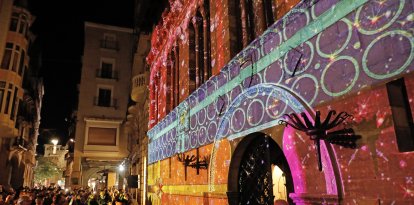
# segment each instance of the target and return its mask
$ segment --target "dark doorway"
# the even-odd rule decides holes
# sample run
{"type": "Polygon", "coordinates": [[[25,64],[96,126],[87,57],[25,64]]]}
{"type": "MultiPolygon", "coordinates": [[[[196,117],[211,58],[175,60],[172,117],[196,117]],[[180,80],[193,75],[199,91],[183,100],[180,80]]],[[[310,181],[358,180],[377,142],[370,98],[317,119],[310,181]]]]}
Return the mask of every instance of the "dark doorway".
{"type": "Polygon", "coordinates": [[[262,133],[254,133],[245,137],[238,145],[232,157],[232,161],[230,166],[228,190],[228,194],[229,204],[234,205],[238,204],[267,205],[273,205],[276,200],[281,204],[293,204],[289,197],[289,193],[293,193],[293,182],[289,166],[283,152],[274,140],[262,133]]]}

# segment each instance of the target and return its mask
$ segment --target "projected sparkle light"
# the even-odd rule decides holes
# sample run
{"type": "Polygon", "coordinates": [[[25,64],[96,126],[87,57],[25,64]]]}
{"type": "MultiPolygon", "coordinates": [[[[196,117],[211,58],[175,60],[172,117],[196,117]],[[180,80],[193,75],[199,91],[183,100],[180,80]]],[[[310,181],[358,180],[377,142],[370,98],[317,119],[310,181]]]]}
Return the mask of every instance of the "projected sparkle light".
{"type": "MultiPolygon", "coordinates": [[[[369,92],[365,90],[411,72],[414,68],[412,64],[414,56],[414,18],[412,1],[402,0],[357,0],[330,1],[326,0],[317,2],[310,7],[304,7],[303,2],[299,4],[286,16],[277,22],[228,63],[224,64],[221,54],[229,51],[214,47],[212,52],[217,54],[211,60],[212,66],[223,65],[219,74],[211,78],[188,97],[176,108],[165,116],[165,107],[159,107],[159,115],[164,118],[156,124],[155,111],[151,113],[150,129],[148,133],[150,140],[148,158],[151,169],[157,170],[166,169],[168,159],[175,160],[174,155],[178,153],[191,152],[196,148],[204,149],[204,154],[211,154],[210,167],[208,171],[209,191],[218,190],[221,185],[226,183],[230,153],[222,157],[216,153],[222,148],[226,154],[231,148],[220,146],[240,137],[275,126],[283,114],[317,108],[323,113],[327,113],[331,110],[345,110],[354,116],[353,122],[356,132],[363,137],[361,146],[354,150],[345,150],[335,146],[322,147],[322,161],[325,172],[320,176],[325,182],[324,186],[313,184],[311,175],[306,171],[315,159],[312,154],[315,148],[305,136],[285,130],[283,136],[283,148],[295,177],[295,192],[304,193],[309,189],[317,189],[335,195],[342,187],[353,186],[357,183],[351,171],[361,165],[360,160],[368,160],[366,167],[359,177],[376,177],[380,180],[389,181],[394,179],[389,170],[382,168],[392,162],[402,169],[408,169],[413,166],[410,162],[414,157],[403,154],[396,164],[391,153],[395,152],[396,144],[386,89],[374,88],[369,92]],[[333,166],[331,160],[337,161],[338,167],[333,166]],[[338,176],[341,184],[336,184],[338,176]],[[347,96],[354,95],[347,100],[347,96]]],[[[163,23],[156,27],[153,35],[151,52],[147,59],[151,66],[151,75],[150,86],[155,85],[156,76],[160,76],[158,88],[161,98],[165,95],[166,69],[167,55],[178,38],[184,45],[189,43],[186,28],[198,1],[189,1],[185,6],[179,1],[171,1],[171,11],[163,14],[163,23]]],[[[223,12],[218,8],[224,3],[217,1],[212,7],[218,9],[211,19],[210,31],[217,31],[223,24],[223,12]]],[[[400,186],[402,198],[412,197],[413,184],[412,179],[400,186]]],[[[156,110],[155,96],[151,95],[150,110],[156,110]]],[[[184,179],[184,171],[177,168],[177,175],[184,179]]],[[[183,86],[180,96],[186,95],[188,86],[183,86]]],[[[188,67],[188,62],[182,60],[181,67],[188,67]]],[[[215,43],[220,44],[224,41],[220,36],[215,43]]]]}

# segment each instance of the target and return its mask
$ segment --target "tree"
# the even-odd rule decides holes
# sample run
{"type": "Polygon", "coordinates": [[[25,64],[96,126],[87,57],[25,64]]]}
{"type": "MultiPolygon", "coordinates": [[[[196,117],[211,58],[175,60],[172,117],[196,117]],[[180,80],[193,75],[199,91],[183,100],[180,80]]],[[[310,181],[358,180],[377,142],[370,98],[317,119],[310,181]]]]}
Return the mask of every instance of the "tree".
{"type": "Polygon", "coordinates": [[[46,158],[42,157],[40,157],[37,159],[38,163],[34,170],[34,173],[35,183],[43,184],[43,182],[47,179],[59,178],[61,174],[60,170],[57,165],[52,162],[46,158]]]}

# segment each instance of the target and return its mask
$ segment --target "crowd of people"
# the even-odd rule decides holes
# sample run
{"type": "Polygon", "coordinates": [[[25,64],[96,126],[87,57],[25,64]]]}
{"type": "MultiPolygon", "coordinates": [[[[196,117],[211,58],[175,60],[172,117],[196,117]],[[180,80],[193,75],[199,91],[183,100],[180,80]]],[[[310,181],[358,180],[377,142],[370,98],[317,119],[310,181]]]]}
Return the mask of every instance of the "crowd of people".
{"type": "Polygon", "coordinates": [[[74,190],[62,189],[59,187],[40,187],[34,188],[22,187],[17,190],[10,188],[7,190],[0,184],[0,205],[135,205],[138,203],[131,196],[131,195],[123,190],[111,189],[105,189],[94,191],[90,188],[82,189],[84,188],[74,190]]]}

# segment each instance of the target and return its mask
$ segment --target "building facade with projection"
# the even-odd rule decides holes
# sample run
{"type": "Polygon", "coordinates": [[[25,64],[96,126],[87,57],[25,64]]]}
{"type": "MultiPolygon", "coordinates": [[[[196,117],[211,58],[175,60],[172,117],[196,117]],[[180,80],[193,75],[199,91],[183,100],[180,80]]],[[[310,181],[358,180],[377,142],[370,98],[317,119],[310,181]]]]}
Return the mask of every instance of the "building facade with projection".
{"type": "Polygon", "coordinates": [[[414,158],[413,115],[414,79],[412,73],[414,67],[413,2],[401,0],[370,1],[366,0],[272,1],[263,0],[217,1],[190,1],[172,1],[152,35],[152,47],[147,59],[150,66],[150,84],[148,168],[148,192],[153,204],[269,204],[277,203],[316,204],[345,204],[350,203],[373,204],[406,204],[414,202],[414,158]]]}
{"type": "Polygon", "coordinates": [[[132,34],[132,29],[121,27],[101,24],[90,22],[85,22],[85,40],[81,80],[79,88],[79,101],[76,119],[76,126],[74,156],[71,175],[71,181],[69,185],[73,187],[92,185],[97,189],[99,188],[116,186],[123,187],[123,177],[125,173],[117,171],[117,167],[122,164],[128,155],[127,144],[127,135],[124,128],[124,121],[127,110],[131,71],[133,35],[132,34]]]}

